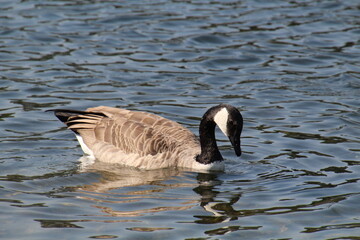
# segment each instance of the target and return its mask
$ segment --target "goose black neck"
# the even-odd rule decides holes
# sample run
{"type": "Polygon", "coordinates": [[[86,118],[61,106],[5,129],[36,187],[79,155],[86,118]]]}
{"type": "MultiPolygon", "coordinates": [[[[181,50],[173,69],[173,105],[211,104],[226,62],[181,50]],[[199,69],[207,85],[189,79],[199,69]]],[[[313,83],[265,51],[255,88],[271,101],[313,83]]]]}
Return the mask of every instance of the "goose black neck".
{"type": "Polygon", "coordinates": [[[218,148],[215,137],[215,130],[216,124],[213,119],[213,117],[210,118],[205,114],[200,123],[199,132],[200,139],[201,153],[196,157],[196,161],[203,164],[208,164],[212,163],[216,161],[220,161],[224,160],[218,148]]]}

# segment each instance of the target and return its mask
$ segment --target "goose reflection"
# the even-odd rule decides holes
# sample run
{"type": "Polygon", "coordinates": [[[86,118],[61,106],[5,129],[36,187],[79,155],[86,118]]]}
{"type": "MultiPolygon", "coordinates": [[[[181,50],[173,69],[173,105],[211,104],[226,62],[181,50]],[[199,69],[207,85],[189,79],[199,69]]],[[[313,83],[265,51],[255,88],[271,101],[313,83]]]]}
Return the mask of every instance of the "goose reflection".
{"type": "MultiPolygon", "coordinates": [[[[101,176],[98,182],[95,182],[91,184],[82,186],[79,190],[83,190],[91,192],[102,193],[106,193],[114,189],[116,189],[134,186],[147,185],[160,186],[164,186],[167,184],[161,184],[161,181],[170,180],[172,177],[179,176],[181,172],[176,169],[162,169],[147,171],[149,170],[141,170],[134,168],[126,167],[119,165],[100,162],[94,161],[90,158],[84,156],[80,158],[80,165],[79,172],[95,172],[100,174],[101,176]]],[[[172,184],[171,188],[172,187],[182,187],[186,185],[180,183],[172,184]]],[[[145,190],[144,195],[147,191],[150,192],[153,190],[145,190]]],[[[137,195],[142,193],[139,192],[137,195]]]]}
{"type": "Polygon", "coordinates": [[[212,213],[212,216],[194,216],[199,219],[194,222],[199,223],[213,223],[228,222],[237,219],[236,212],[232,205],[239,201],[242,192],[232,192],[231,196],[228,194],[226,194],[227,201],[221,201],[217,200],[222,192],[216,189],[223,184],[223,181],[219,179],[217,174],[211,173],[198,173],[197,178],[199,185],[192,190],[201,196],[200,202],[200,206],[206,211],[212,213]]]}
{"type": "Polygon", "coordinates": [[[169,169],[161,169],[148,171],[90,161],[85,156],[80,159],[81,165],[80,172],[95,172],[100,174],[100,178],[95,182],[79,187],[76,191],[84,193],[79,197],[96,202],[96,205],[91,205],[98,209],[107,216],[118,217],[136,217],[151,213],[171,211],[184,211],[199,206],[212,215],[204,214],[206,216],[193,216],[198,219],[195,223],[211,223],[226,222],[232,220],[231,213],[235,211],[231,206],[240,199],[241,193],[232,195],[234,196],[227,202],[215,200],[220,193],[217,189],[224,182],[218,179],[218,173],[198,173],[188,172],[173,168],[169,169]],[[143,199],[151,199],[156,198],[157,202],[155,207],[146,208],[142,207],[143,199]],[[135,209],[118,210],[121,203],[126,204],[135,204],[135,209]],[[189,194],[185,194],[189,190],[194,192],[199,195],[189,194]],[[171,194],[175,192],[179,194],[171,194]]]}

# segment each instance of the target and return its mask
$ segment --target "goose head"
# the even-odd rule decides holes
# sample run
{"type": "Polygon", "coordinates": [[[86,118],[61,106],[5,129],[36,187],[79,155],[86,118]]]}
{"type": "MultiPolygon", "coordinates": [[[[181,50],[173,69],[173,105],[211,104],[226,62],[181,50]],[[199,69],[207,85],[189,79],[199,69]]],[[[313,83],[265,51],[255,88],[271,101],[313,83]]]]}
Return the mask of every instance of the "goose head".
{"type": "Polygon", "coordinates": [[[199,129],[201,152],[196,158],[196,162],[197,161],[204,164],[208,164],[217,161],[222,161],[223,159],[221,154],[217,146],[215,136],[215,130],[216,124],[224,134],[224,135],[228,137],[234,149],[237,156],[241,156],[240,136],[242,131],[243,125],[243,119],[241,114],[238,109],[233,106],[226,104],[221,104],[210,108],[204,115],[201,121],[199,129]]]}

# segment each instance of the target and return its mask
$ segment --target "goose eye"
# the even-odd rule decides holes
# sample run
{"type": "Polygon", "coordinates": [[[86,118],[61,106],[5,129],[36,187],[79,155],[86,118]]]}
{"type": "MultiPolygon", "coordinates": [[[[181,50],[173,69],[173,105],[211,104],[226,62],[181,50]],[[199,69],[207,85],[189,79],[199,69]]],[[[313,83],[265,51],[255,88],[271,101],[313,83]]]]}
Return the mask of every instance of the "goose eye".
{"type": "Polygon", "coordinates": [[[231,119],[228,123],[228,127],[229,126],[233,128],[237,128],[236,127],[238,124],[236,121],[232,120],[231,119]]]}

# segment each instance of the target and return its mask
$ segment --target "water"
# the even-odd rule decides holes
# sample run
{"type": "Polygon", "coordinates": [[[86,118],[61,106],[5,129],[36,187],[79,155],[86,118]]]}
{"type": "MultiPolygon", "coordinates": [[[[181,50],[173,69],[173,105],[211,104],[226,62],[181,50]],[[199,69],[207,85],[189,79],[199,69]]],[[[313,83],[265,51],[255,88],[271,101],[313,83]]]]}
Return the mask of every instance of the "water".
{"type": "Polygon", "coordinates": [[[359,187],[360,161],[360,50],[359,46],[360,16],[358,1],[148,1],[28,1],[2,1],[0,8],[0,213],[0,238],[7,239],[86,239],[360,239],[359,187]],[[237,159],[225,137],[219,133],[217,137],[226,163],[226,172],[208,174],[175,170],[141,171],[99,164],[85,168],[78,160],[83,155],[73,134],[45,110],[55,108],[83,109],[94,106],[105,105],[152,112],[182,123],[196,134],[200,117],[207,108],[220,102],[237,106],[242,112],[245,122],[242,138],[243,155],[237,159]]]}

